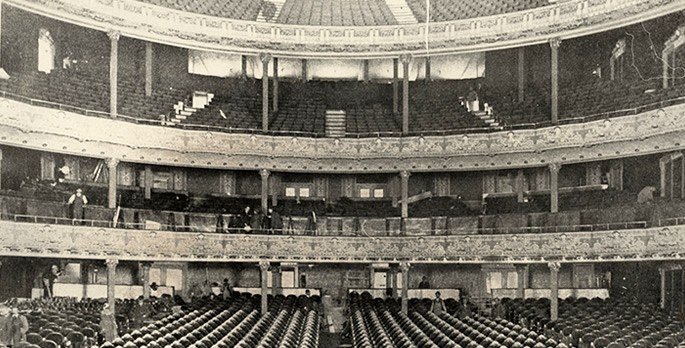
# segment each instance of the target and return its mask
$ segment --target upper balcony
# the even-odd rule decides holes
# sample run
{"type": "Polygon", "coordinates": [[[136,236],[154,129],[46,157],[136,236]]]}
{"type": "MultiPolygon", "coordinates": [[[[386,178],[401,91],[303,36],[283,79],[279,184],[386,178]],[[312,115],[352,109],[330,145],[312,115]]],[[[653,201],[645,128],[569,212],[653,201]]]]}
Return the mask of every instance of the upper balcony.
{"type": "MultiPolygon", "coordinates": [[[[433,22],[412,24],[400,24],[379,4],[369,7],[376,15],[362,22],[348,21],[338,23],[327,20],[307,21],[285,18],[288,12],[287,1],[274,23],[256,21],[255,12],[263,14],[261,2],[234,2],[250,4],[244,8],[228,5],[216,9],[210,6],[202,7],[193,2],[184,3],[167,1],[144,2],[131,0],[57,0],[48,2],[36,0],[6,0],[6,4],[45,16],[104,31],[116,30],[125,36],[182,47],[247,54],[266,52],[282,57],[305,58],[353,58],[362,59],[395,57],[403,53],[412,53],[416,56],[477,52],[543,43],[553,38],[564,39],[587,35],[644,21],[682,10],[685,3],[675,0],[650,1],[646,0],[606,0],[602,1],[574,0],[544,6],[538,1],[508,7],[510,1],[500,6],[481,6],[482,11],[470,10],[476,18],[464,18],[449,12],[443,1],[436,1],[431,5],[433,22]]],[[[409,1],[417,21],[425,18],[421,6],[409,1]]],[[[356,17],[350,12],[349,18],[356,17]]]]}

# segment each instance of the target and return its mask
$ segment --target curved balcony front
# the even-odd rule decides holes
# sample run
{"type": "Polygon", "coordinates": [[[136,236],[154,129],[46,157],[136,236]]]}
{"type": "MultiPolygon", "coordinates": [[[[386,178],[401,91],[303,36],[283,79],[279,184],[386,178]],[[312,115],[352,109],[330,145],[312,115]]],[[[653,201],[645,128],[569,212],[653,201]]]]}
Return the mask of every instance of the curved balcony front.
{"type": "Polygon", "coordinates": [[[340,27],[274,24],[228,19],[175,10],[132,0],[5,0],[6,4],[48,17],[99,30],[115,30],[126,36],[154,42],[189,48],[250,54],[269,52],[280,57],[307,58],[348,58],[363,59],[396,57],[403,53],[412,53],[416,56],[477,52],[543,43],[553,38],[567,39],[596,33],[652,19],[685,9],[685,2],[674,0],[573,0],[529,10],[486,17],[447,22],[391,26],[361,27],[340,27]]]}
{"type": "Polygon", "coordinates": [[[0,144],[95,158],[112,158],[127,162],[175,166],[226,169],[264,169],[288,172],[362,173],[367,172],[488,170],[492,169],[538,167],[554,164],[568,164],[682,150],[685,146],[682,141],[685,134],[685,104],[665,106],[671,102],[637,110],[638,114],[575,124],[480,134],[375,138],[321,138],[293,137],[183,130],[174,128],[135,124],[123,121],[86,116],[60,110],[50,109],[7,99],[0,99],[0,144]]]}

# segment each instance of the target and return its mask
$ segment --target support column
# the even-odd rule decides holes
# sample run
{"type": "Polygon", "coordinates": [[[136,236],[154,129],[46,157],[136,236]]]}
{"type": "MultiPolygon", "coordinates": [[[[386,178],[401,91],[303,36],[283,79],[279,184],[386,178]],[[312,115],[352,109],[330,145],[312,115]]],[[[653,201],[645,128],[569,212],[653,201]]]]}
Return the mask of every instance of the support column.
{"type": "Polygon", "coordinates": [[[116,273],[116,267],[119,261],[116,259],[106,259],[107,279],[107,298],[110,308],[114,313],[115,309],[115,289],[116,283],[115,279],[116,273]]]}
{"type": "Polygon", "coordinates": [[[272,108],[274,112],[278,112],[279,108],[278,106],[279,104],[279,87],[278,64],[278,58],[274,56],[273,61],[273,84],[272,99],[273,97],[272,104],[272,108]]]}
{"type": "Polygon", "coordinates": [[[518,101],[523,102],[525,98],[525,86],[526,82],[525,67],[525,47],[520,47],[518,50],[518,71],[517,75],[518,79],[518,101]]]}
{"type": "MultiPolygon", "coordinates": [[[[2,167],[2,163],[3,157],[2,148],[0,148],[0,170],[2,167]]],[[[2,184],[1,175],[0,176],[0,189],[2,188],[2,184]]],[[[2,5],[0,0],[0,2],[0,8],[2,5]]],[[[0,12],[0,17],[1,15],[1,10],[0,12]]]]}
{"type": "Polygon", "coordinates": [[[270,171],[265,169],[263,169],[259,171],[261,178],[261,208],[263,213],[265,213],[268,208],[268,197],[269,179],[270,171]]]}
{"type": "Polygon", "coordinates": [[[550,310],[550,318],[553,322],[558,319],[558,289],[558,273],[561,267],[560,263],[556,262],[549,262],[548,266],[550,270],[550,301],[551,305],[550,310]]]}
{"type": "Polygon", "coordinates": [[[519,203],[523,203],[524,201],[524,189],[525,191],[524,185],[525,181],[524,174],[522,169],[519,169],[517,173],[516,180],[516,184],[517,202],[519,203]]]}
{"type": "Polygon", "coordinates": [[[259,57],[262,63],[262,130],[266,132],[269,128],[269,87],[268,66],[271,59],[271,55],[267,53],[261,53],[259,57]]]}
{"type": "Polygon", "coordinates": [[[666,89],[667,88],[669,87],[669,66],[668,62],[669,50],[670,47],[665,47],[663,51],[662,52],[662,80],[662,88],[666,89]]]}
{"type": "Polygon", "coordinates": [[[140,267],[141,265],[142,271],[142,277],[143,295],[144,299],[149,299],[150,297],[151,290],[150,285],[150,269],[152,265],[152,262],[141,262],[140,267]]]}
{"type": "Polygon", "coordinates": [[[666,269],[662,267],[659,268],[660,282],[660,304],[659,304],[661,309],[665,309],[666,295],[666,269]]]}
{"type": "Polygon", "coordinates": [[[241,55],[241,78],[244,80],[248,79],[247,78],[247,57],[243,55],[241,55]]]}
{"type": "Polygon", "coordinates": [[[401,218],[408,218],[408,194],[409,178],[411,173],[407,171],[400,171],[401,183],[401,218]]]}
{"type": "Polygon", "coordinates": [[[367,83],[370,81],[369,65],[369,61],[368,59],[363,61],[363,81],[367,83]]]}
{"type": "Polygon", "coordinates": [[[118,43],[120,36],[120,32],[112,30],[107,33],[110,40],[110,67],[109,71],[110,85],[110,114],[112,118],[116,118],[118,113],[117,111],[118,95],[117,97],[118,87],[118,43]]]}
{"type": "Polygon", "coordinates": [[[402,273],[401,302],[401,309],[402,313],[406,315],[408,312],[408,297],[409,277],[408,272],[411,266],[408,262],[401,262],[400,265],[400,269],[402,273]]]}
{"type": "Polygon", "coordinates": [[[398,115],[399,111],[399,94],[398,73],[398,69],[399,59],[394,57],[393,62],[393,78],[392,82],[393,90],[393,113],[398,115]]]}
{"type": "Polygon", "coordinates": [[[307,81],[308,71],[308,67],[306,58],[301,60],[302,70],[301,74],[302,72],[301,80],[305,82],[307,81]]]}
{"type": "Polygon", "coordinates": [[[153,61],[153,47],[151,42],[146,42],[145,47],[145,95],[148,97],[152,95],[153,67],[152,63],[153,61]]]}
{"type": "Polygon", "coordinates": [[[413,57],[409,54],[404,54],[400,56],[403,66],[403,83],[402,106],[402,133],[406,135],[409,131],[409,65],[411,62],[413,57]]]}
{"type": "Polygon", "coordinates": [[[112,209],[117,207],[117,168],[119,161],[118,159],[110,158],[106,160],[108,171],[108,208],[112,209]]]}
{"type": "Polygon", "coordinates": [[[262,316],[266,314],[268,309],[268,289],[267,285],[268,277],[268,271],[271,264],[267,261],[260,261],[259,264],[261,272],[261,312],[262,316]]]}
{"type": "Polygon", "coordinates": [[[551,103],[550,101],[551,109],[551,120],[554,124],[558,123],[558,50],[562,40],[558,38],[554,38],[550,39],[549,43],[551,50],[551,74],[550,72],[551,80],[551,103]]]}
{"type": "Polygon", "coordinates": [[[395,267],[391,267],[388,272],[388,280],[390,283],[391,294],[390,295],[393,299],[397,298],[397,270],[395,267]]]}
{"type": "Polygon", "coordinates": [[[557,213],[559,209],[558,204],[559,187],[558,186],[558,173],[561,168],[561,164],[549,164],[550,178],[550,212],[557,213]]]}
{"type": "Polygon", "coordinates": [[[144,171],[145,169],[144,186],[144,198],[147,199],[151,199],[151,191],[153,184],[153,175],[152,170],[150,165],[146,165],[144,171]]]}
{"type": "Polygon", "coordinates": [[[525,279],[527,265],[516,265],[515,267],[517,274],[517,298],[524,299],[525,297],[525,284],[526,283],[525,279]]]}
{"type": "Polygon", "coordinates": [[[426,57],[425,74],[425,80],[428,81],[432,81],[431,72],[431,61],[430,57],[426,57]]]}

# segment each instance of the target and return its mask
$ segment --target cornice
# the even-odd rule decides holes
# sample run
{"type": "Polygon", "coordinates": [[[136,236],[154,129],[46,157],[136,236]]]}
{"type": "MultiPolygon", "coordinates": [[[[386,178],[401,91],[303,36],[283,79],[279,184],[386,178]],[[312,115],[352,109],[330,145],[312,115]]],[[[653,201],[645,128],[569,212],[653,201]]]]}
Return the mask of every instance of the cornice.
{"type": "Polygon", "coordinates": [[[425,56],[429,51],[431,55],[477,52],[545,43],[552,38],[567,39],[605,31],[655,18],[685,9],[685,2],[673,0],[571,0],[530,10],[449,22],[435,22],[428,25],[431,40],[426,48],[426,24],[367,27],[323,27],[290,25],[226,19],[170,9],[132,0],[3,0],[6,4],[48,17],[103,31],[116,30],[129,37],[181,47],[255,55],[267,51],[278,57],[309,58],[338,58],[343,57],[361,59],[398,57],[401,53],[411,53],[418,57],[425,56]]]}
{"type": "Polygon", "coordinates": [[[373,172],[429,172],[504,169],[546,166],[551,163],[568,164],[682,150],[685,146],[685,103],[638,114],[582,123],[535,129],[517,130],[483,134],[416,137],[350,138],[300,138],[296,137],[192,131],[160,126],[141,125],[118,120],[88,116],[36,106],[0,97],[0,144],[52,152],[98,158],[111,158],[126,162],[188,167],[240,170],[254,170],[265,169],[276,171],[350,173],[373,172]]]}
{"type": "Polygon", "coordinates": [[[253,262],[260,261],[342,263],[379,261],[423,263],[485,263],[489,262],[536,263],[645,260],[679,260],[685,253],[685,226],[675,226],[619,231],[505,235],[476,235],[372,238],[362,237],[285,236],[247,235],[129,230],[63,225],[48,225],[0,221],[0,256],[54,257],[88,259],[108,259],[150,261],[166,261],[253,262]]]}

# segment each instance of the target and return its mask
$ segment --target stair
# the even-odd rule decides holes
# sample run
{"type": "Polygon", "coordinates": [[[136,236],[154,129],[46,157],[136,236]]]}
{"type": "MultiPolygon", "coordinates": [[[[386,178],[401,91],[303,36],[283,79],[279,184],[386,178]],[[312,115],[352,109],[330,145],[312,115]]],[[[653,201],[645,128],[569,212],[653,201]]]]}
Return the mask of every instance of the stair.
{"type": "Polygon", "coordinates": [[[474,116],[479,118],[490,127],[498,129],[502,127],[501,126],[499,122],[492,116],[492,108],[486,104],[485,105],[485,111],[483,110],[477,111],[472,113],[474,116]]]}
{"type": "Polygon", "coordinates": [[[332,137],[334,138],[345,137],[346,133],[346,112],[342,110],[326,110],[325,125],[325,131],[326,137],[332,137]]]}
{"type": "Polygon", "coordinates": [[[256,20],[258,22],[267,22],[274,23],[278,17],[284,4],[285,4],[286,0],[267,0],[263,2],[263,3],[259,13],[256,20]],[[268,18],[264,10],[267,10],[275,7],[275,11],[274,11],[272,16],[268,18]]]}
{"type": "Polygon", "coordinates": [[[400,25],[409,24],[417,24],[418,22],[406,1],[407,0],[385,0],[387,5],[400,25]]]}
{"type": "Polygon", "coordinates": [[[204,109],[208,105],[209,105],[214,97],[214,93],[200,92],[194,92],[192,98],[192,106],[190,106],[185,103],[181,101],[174,105],[175,112],[173,116],[170,121],[172,125],[179,124],[184,121],[188,120],[192,115],[200,109],[204,109]]]}

